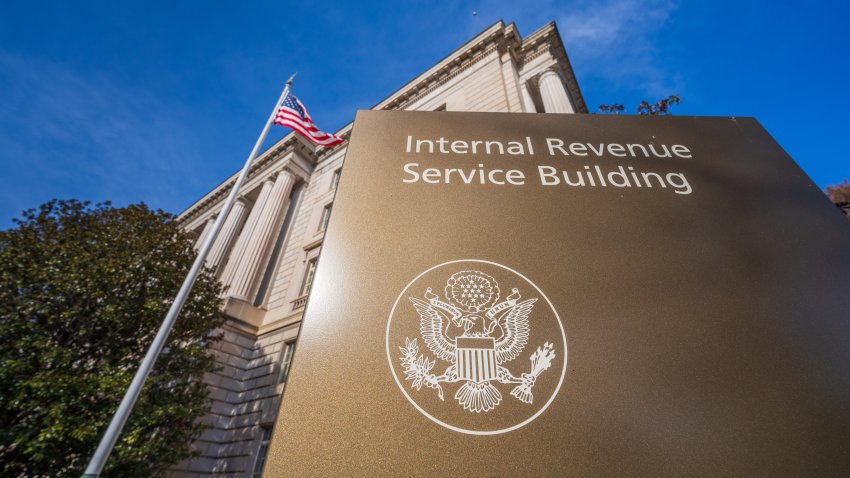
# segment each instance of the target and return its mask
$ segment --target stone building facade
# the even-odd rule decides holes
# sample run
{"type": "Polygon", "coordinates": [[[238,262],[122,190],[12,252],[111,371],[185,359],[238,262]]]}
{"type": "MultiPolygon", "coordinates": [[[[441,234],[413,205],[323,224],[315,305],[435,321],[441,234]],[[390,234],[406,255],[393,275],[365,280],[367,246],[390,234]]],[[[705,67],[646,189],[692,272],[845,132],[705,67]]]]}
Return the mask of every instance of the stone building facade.
{"type": "MultiPolygon", "coordinates": [[[[211,390],[212,412],[204,419],[211,427],[193,444],[201,456],[173,467],[171,477],[225,476],[234,478],[260,476],[295,347],[295,342],[327,225],[346,150],[346,143],[332,148],[317,147],[292,132],[257,158],[246,182],[207,259],[207,265],[216,269],[227,290],[224,307],[228,319],[214,353],[221,369],[205,378],[211,390]]],[[[389,110],[583,113],[587,110],[555,23],[550,23],[523,39],[514,25],[497,22],[372,108],[376,110],[389,110]]],[[[198,235],[198,245],[204,240],[235,181],[235,174],[184,211],[179,218],[185,229],[198,235]]],[[[351,130],[351,123],[336,133],[347,138],[351,130]]]]}

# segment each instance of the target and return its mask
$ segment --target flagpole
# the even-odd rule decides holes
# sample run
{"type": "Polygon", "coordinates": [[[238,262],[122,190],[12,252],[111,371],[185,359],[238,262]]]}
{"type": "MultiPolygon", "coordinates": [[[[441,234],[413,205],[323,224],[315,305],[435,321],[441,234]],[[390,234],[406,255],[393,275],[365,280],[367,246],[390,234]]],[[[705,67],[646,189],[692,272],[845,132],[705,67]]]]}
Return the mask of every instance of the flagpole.
{"type": "Polygon", "coordinates": [[[205,239],[191,268],[132,381],[88,465],[81,478],[91,478],[98,477],[103,469],[142,389],[143,385],[162,349],[178,315],[188,296],[212,246],[220,231],[239,193],[241,186],[248,174],[252,164],[264,141],[282,102],[286,96],[297,73],[295,73],[287,80],[285,87],[248,158],[210,232],[205,239]]]}

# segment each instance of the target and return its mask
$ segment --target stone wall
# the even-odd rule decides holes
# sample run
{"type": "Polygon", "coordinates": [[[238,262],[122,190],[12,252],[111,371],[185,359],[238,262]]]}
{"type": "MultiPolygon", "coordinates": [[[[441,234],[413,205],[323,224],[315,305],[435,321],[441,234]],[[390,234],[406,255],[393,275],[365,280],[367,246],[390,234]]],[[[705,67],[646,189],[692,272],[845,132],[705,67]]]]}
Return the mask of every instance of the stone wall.
{"type": "Polygon", "coordinates": [[[257,337],[231,325],[225,325],[220,332],[223,339],[214,346],[213,351],[218,367],[216,372],[205,376],[204,380],[210,386],[211,412],[203,420],[209,427],[192,446],[201,456],[180,464],[172,469],[170,476],[180,478],[196,478],[210,476],[241,478],[251,476],[262,436],[261,426],[272,426],[276,417],[284,384],[279,382],[281,367],[281,356],[287,342],[294,340],[297,334],[297,325],[276,330],[257,337]]]}

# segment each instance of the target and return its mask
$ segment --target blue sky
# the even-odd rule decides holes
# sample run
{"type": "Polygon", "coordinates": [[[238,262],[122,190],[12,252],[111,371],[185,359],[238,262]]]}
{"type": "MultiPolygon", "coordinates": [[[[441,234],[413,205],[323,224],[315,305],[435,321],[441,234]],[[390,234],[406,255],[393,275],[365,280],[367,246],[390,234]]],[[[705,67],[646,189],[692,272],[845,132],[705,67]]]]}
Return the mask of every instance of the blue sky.
{"type": "MultiPolygon", "coordinates": [[[[761,2],[604,0],[580,1],[333,2],[30,2],[6,1],[0,8],[0,186],[0,227],[8,227],[19,212],[55,197],[113,201],[120,205],[141,201],[177,214],[241,166],[289,74],[299,71],[294,91],[306,103],[319,126],[332,131],[350,122],[356,109],[370,107],[498,19],[515,22],[521,34],[527,35],[551,20],[557,21],[588,106],[619,101],[631,109],[641,100],[679,94],[685,101],[673,111],[682,115],[731,115],[756,117],[821,188],[850,177],[850,158],[847,153],[850,62],[850,5],[845,2],[761,2]]],[[[289,131],[276,126],[266,143],[267,147],[289,131]]]]}

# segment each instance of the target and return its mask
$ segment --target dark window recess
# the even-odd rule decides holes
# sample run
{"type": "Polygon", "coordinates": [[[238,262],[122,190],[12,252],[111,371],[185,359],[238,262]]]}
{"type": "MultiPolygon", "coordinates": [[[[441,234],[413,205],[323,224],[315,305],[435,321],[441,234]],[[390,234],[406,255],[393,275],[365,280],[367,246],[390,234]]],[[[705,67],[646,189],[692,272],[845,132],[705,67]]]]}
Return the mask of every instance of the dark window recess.
{"type": "Polygon", "coordinates": [[[270,441],[272,433],[272,426],[261,426],[261,440],[252,474],[252,478],[261,478],[263,469],[266,461],[270,441]]]}
{"type": "Polygon", "coordinates": [[[309,294],[312,284],[315,273],[317,258],[312,258],[308,263],[303,282],[300,294],[300,296],[304,296],[309,294]]]}
{"type": "Polygon", "coordinates": [[[285,343],[281,358],[279,381],[279,383],[283,383],[287,380],[290,369],[295,348],[295,341],[285,343]]]}

